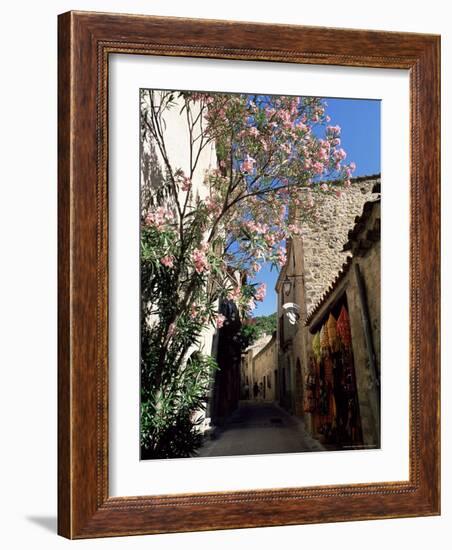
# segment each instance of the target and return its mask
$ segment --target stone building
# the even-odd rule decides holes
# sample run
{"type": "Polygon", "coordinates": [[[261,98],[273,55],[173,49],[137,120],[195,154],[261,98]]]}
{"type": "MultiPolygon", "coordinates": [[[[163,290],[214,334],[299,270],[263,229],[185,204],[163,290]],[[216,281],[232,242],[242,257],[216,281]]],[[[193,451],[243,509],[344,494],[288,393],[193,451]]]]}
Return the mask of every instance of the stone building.
{"type": "Polygon", "coordinates": [[[380,225],[379,176],[352,179],[352,185],[339,200],[329,196],[320,207],[318,217],[313,226],[304,226],[302,236],[288,243],[286,264],[281,271],[277,282],[279,326],[277,344],[280,404],[293,413],[304,418],[306,426],[313,435],[340,448],[352,445],[379,447],[380,294],[380,225]],[[345,348],[339,337],[331,346],[328,340],[328,321],[331,327],[331,337],[336,338],[336,325],[341,315],[339,327],[343,329],[345,318],[350,328],[350,341],[345,348]],[[297,323],[291,324],[284,310],[290,304],[299,306],[297,323]],[[350,380],[346,392],[340,389],[345,383],[345,377],[350,380]]]}
{"type": "Polygon", "coordinates": [[[277,378],[276,331],[270,336],[270,338],[264,347],[254,355],[252,362],[252,374],[253,384],[256,383],[259,389],[258,398],[267,401],[274,401],[276,396],[277,378]]]}
{"type": "Polygon", "coordinates": [[[241,362],[240,378],[241,384],[241,395],[242,399],[251,399],[254,397],[253,388],[256,383],[258,388],[261,380],[257,378],[254,359],[260,352],[263,349],[267,346],[272,339],[272,335],[264,334],[242,353],[241,362]]]}

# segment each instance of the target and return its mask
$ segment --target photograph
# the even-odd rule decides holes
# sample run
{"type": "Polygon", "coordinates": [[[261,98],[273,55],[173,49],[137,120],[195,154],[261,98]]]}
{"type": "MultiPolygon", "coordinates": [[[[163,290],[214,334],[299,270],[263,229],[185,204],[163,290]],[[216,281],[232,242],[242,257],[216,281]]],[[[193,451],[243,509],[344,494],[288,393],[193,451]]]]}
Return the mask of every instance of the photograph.
{"type": "Polygon", "coordinates": [[[139,89],[140,187],[140,460],[337,451],[371,450],[380,449],[380,364],[381,100],[365,99],[152,89],[139,89]]]}

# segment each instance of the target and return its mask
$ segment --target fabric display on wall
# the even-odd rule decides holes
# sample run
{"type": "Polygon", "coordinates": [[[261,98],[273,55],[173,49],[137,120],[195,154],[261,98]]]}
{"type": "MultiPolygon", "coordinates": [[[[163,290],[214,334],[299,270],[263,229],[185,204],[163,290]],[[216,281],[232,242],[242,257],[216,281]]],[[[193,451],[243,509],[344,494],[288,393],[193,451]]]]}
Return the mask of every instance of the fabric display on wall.
{"type": "Polygon", "coordinates": [[[312,414],[313,428],[326,442],[342,444],[359,443],[361,436],[358,401],[353,358],[350,322],[347,308],[343,305],[337,318],[330,312],[321,328],[314,336],[312,342],[312,356],[310,360],[309,370],[305,382],[305,390],[304,411],[312,414]]]}
{"type": "Polygon", "coordinates": [[[348,313],[345,307],[346,306],[342,306],[336,325],[337,333],[343,345],[347,348],[351,348],[351,336],[350,321],[348,313]]]}
{"type": "Polygon", "coordinates": [[[316,394],[315,396],[316,388],[316,361],[312,356],[309,363],[308,372],[305,381],[304,402],[303,407],[305,412],[310,413],[314,413],[316,410],[316,394]]]}

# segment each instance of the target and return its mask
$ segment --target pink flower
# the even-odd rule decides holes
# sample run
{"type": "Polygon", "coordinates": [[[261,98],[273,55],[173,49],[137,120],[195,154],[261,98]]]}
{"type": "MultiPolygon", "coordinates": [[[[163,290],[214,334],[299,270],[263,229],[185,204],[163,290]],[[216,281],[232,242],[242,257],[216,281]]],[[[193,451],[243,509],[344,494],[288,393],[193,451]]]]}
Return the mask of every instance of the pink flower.
{"type": "Polygon", "coordinates": [[[241,289],[240,287],[236,287],[228,292],[227,297],[228,300],[237,301],[240,299],[241,289]]]}
{"type": "Polygon", "coordinates": [[[286,251],[285,247],[280,247],[277,252],[277,260],[280,267],[284,266],[287,260],[286,251]]]}
{"type": "Polygon", "coordinates": [[[349,167],[349,168],[351,172],[355,171],[356,167],[356,164],[354,162],[350,162],[349,167]]]}
{"type": "Polygon", "coordinates": [[[320,147],[317,152],[317,156],[320,161],[328,159],[328,152],[327,148],[321,147],[320,147]]]}
{"type": "Polygon", "coordinates": [[[274,234],[272,233],[267,233],[264,235],[264,239],[267,245],[270,247],[274,245],[276,241],[276,238],[274,234]]]}
{"type": "Polygon", "coordinates": [[[312,167],[314,173],[319,175],[323,173],[324,169],[324,167],[323,163],[319,162],[315,162],[312,167]]]}
{"type": "Polygon", "coordinates": [[[300,120],[297,124],[296,126],[300,131],[305,132],[308,130],[307,126],[300,120]]]}
{"type": "Polygon", "coordinates": [[[324,183],[323,182],[320,186],[320,188],[321,190],[326,192],[329,189],[328,184],[324,183]]]}
{"type": "Polygon", "coordinates": [[[285,153],[290,154],[291,150],[291,147],[289,143],[285,143],[281,145],[281,148],[285,153]]]}
{"type": "Polygon", "coordinates": [[[224,315],[220,314],[219,313],[216,319],[216,324],[217,328],[222,328],[225,321],[226,321],[226,317],[224,315]]]}
{"type": "Polygon", "coordinates": [[[195,269],[198,274],[200,274],[206,271],[208,271],[209,266],[204,250],[200,249],[196,249],[193,251],[192,258],[194,263],[195,269]]]}
{"type": "Polygon", "coordinates": [[[285,128],[289,128],[292,124],[291,118],[291,114],[289,110],[281,109],[278,113],[278,115],[285,128]]]}
{"type": "Polygon", "coordinates": [[[346,152],[341,148],[339,149],[334,151],[333,153],[333,157],[336,162],[338,162],[345,159],[346,157],[346,152]]]}
{"type": "Polygon", "coordinates": [[[253,137],[258,137],[260,133],[256,126],[252,126],[249,130],[249,134],[253,137]]]}
{"type": "Polygon", "coordinates": [[[257,234],[263,234],[267,233],[269,228],[267,224],[264,224],[251,220],[249,221],[244,222],[244,226],[250,231],[257,234]]]}
{"type": "Polygon", "coordinates": [[[247,154],[244,161],[242,162],[241,167],[241,171],[244,173],[249,173],[253,171],[254,169],[254,164],[256,163],[255,159],[254,159],[247,154]]]}
{"type": "Polygon", "coordinates": [[[209,196],[205,199],[205,203],[208,210],[210,214],[216,215],[214,214],[219,214],[221,210],[221,206],[217,198],[213,196],[209,196]]]}
{"type": "Polygon", "coordinates": [[[327,126],[326,131],[329,136],[335,137],[339,136],[341,131],[341,127],[338,125],[334,126],[327,126]]]}
{"type": "Polygon", "coordinates": [[[255,309],[256,307],[256,303],[255,305],[254,299],[251,298],[246,305],[246,309],[249,311],[251,311],[255,309]]]}
{"type": "Polygon", "coordinates": [[[291,234],[298,235],[300,235],[302,232],[300,227],[293,224],[291,224],[288,226],[288,230],[289,230],[291,234]]]}
{"type": "Polygon", "coordinates": [[[160,261],[162,265],[166,266],[164,267],[173,268],[174,266],[174,257],[170,255],[165,255],[167,256],[162,257],[160,261]]]}
{"type": "Polygon", "coordinates": [[[197,316],[197,308],[195,304],[192,304],[190,310],[190,317],[191,319],[195,319],[197,316]]]}
{"type": "Polygon", "coordinates": [[[255,294],[255,300],[258,301],[263,301],[265,297],[266,293],[266,284],[264,283],[262,283],[258,288],[255,294]]]}
{"type": "Polygon", "coordinates": [[[182,191],[187,192],[190,190],[192,183],[190,178],[188,177],[184,177],[182,181],[181,187],[182,191]]]}
{"type": "Polygon", "coordinates": [[[145,224],[151,226],[155,226],[159,230],[163,230],[166,224],[174,221],[174,216],[172,212],[169,208],[163,206],[159,206],[154,210],[148,213],[145,219],[145,224]]]}

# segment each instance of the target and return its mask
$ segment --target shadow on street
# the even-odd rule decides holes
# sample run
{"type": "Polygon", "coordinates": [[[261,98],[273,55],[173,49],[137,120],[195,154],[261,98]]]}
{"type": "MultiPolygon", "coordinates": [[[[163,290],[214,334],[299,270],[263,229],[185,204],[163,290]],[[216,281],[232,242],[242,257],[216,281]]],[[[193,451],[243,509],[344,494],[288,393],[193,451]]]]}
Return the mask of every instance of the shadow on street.
{"type": "Polygon", "coordinates": [[[221,428],[216,428],[211,439],[207,439],[197,456],[204,457],[281,453],[323,451],[324,447],[307,433],[301,421],[290,415],[275,403],[264,401],[241,401],[238,407],[230,416],[221,428]]]}

